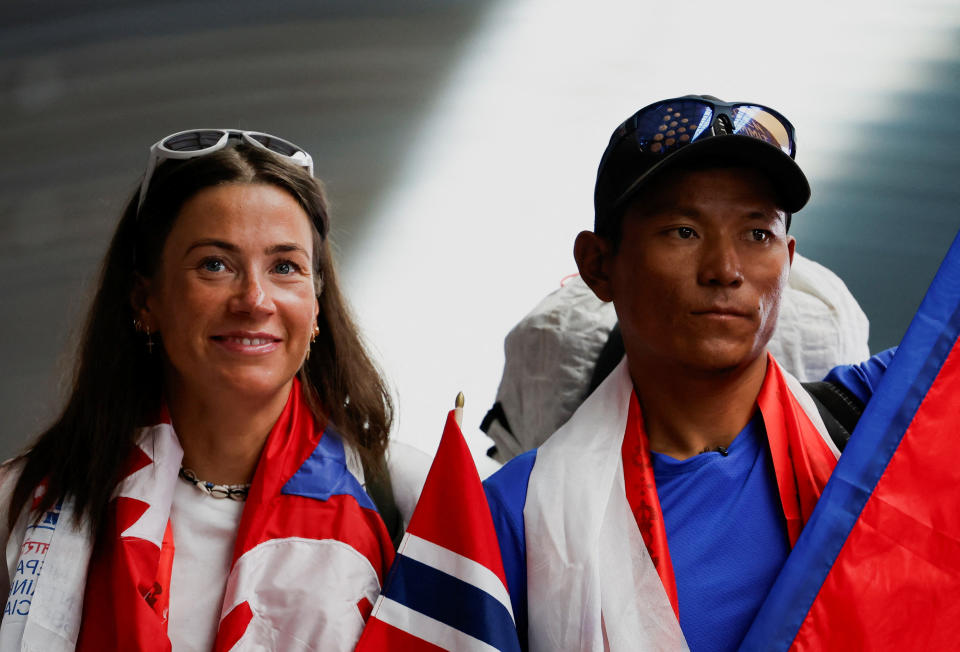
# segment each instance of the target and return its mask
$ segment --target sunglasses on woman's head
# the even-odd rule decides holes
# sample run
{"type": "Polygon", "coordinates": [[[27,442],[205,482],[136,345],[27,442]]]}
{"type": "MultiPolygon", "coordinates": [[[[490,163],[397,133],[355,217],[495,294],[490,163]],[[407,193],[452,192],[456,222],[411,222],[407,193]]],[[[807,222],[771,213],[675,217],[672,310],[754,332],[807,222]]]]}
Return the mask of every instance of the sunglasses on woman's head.
{"type": "Polygon", "coordinates": [[[157,166],[162,162],[169,159],[188,159],[208,155],[226,147],[230,139],[240,139],[250,145],[270,152],[293,164],[306,169],[309,175],[313,175],[313,158],[302,148],[288,141],[266,133],[231,129],[196,129],[179,132],[165,137],[151,146],[147,167],[140,188],[138,202],[138,214],[143,205],[150,182],[157,166]]]}

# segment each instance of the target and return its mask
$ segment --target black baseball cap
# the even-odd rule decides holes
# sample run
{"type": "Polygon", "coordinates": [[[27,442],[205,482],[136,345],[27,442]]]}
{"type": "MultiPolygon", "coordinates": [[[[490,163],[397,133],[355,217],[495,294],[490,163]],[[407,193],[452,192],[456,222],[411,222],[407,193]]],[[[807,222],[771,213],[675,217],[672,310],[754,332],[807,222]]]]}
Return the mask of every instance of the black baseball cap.
{"type": "Polygon", "coordinates": [[[711,162],[725,165],[740,164],[758,169],[770,178],[786,212],[791,214],[801,209],[811,197],[809,183],[794,159],[796,152],[795,129],[780,112],[756,103],[728,103],[708,95],[689,95],[653,103],[638,111],[615,130],[600,162],[595,189],[595,231],[600,231],[623,210],[632,198],[659,174],[680,164],[711,162]]]}

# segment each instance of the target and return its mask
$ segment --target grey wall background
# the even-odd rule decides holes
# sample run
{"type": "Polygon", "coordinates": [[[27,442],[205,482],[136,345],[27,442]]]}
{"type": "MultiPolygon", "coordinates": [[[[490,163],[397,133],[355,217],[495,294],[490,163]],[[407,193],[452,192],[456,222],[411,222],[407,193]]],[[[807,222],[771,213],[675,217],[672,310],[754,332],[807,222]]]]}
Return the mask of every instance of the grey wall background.
{"type": "MultiPolygon", "coordinates": [[[[56,413],[71,372],[71,348],[82,322],[99,263],[124,201],[138,184],[149,144],[166,134],[194,126],[241,126],[282,135],[310,149],[333,202],[336,241],[342,258],[361,256],[368,234],[379,227],[368,219],[388,188],[403,177],[406,156],[464,52],[498,3],[415,0],[400,3],[376,0],[266,3],[242,0],[229,3],[115,1],[84,4],[57,0],[5,7],[0,32],[0,318],[0,456],[11,456],[56,413]]],[[[817,86],[797,90],[824,103],[819,124],[802,124],[799,146],[804,147],[804,129],[837,128],[851,135],[856,147],[831,150],[830,173],[808,168],[815,198],[793,223],[804,254],[836,270],[856,295],[871,321],[871,351],[896,345],[959,226],[960,124],[953,115],[960,102],[960,31],[950,28],[951,55],[917,61],[909,73],[919,81],[908,88],[873,89],[868,100],[898,107],[894,112],[830,115],[831,91],[846,82],[826,75],[817,86]]],[[[923,8],[957,17],[956,2],[928,2],[923,8]]],[[[893,34],[900,28],[896,12],[879,19],[893,34]]],[[[808,40],[784,47],[824,48],[811,33],[808,40]]],[[[506,330],[484,334],[498,347],[506,330]]],[[[650,101],[639,86],[636,105],[650,101]]],[[[734,58],[719,58],[728,66],[743,65],[734,58]]],[[[504,324],[515,322],[522,314],[506,314],[504,324]]],[[[478,423],[484,409],[477,405],[472,420],[478,423]]],[[[601,130],[607,134],[615,124],[606,119],[601,130]]]]}
{"type": "Polygon", "coordinates": [[[73,347],[95,282],[98,265],[125,201],[138,186],[150,144],[169,133],[196,126],[240,126],[282,135],[309,149],[315,160],[316,175],[326,182],[335,216],[334,237],[345,257],[356,247],[372,202],[392,178],[432,96],[441,84],[487,3],[334,1],[328,2],[102,2],[83,5],[67,0],[6,7],[0,33],[0,234],[0,366],[0,407],[0,455],[9,456],[52,417],[70,380],[73,347]]]}

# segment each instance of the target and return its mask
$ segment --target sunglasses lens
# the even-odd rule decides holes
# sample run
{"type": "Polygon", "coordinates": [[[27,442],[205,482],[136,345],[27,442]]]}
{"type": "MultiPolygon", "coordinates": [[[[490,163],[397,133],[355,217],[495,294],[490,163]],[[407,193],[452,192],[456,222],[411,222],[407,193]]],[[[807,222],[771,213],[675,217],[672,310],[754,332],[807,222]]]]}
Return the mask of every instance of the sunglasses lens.
{"type": "Polygon", "coordinates": [[[707,104],[694,100],[678,100],[660,104],[643,111],[637,118],[636,136],[639,144],[643,151],[664,154],[695,140],[708,130],[713,120],[713,109],[707,104]]]}
{"type": "Polygon", "coordinates": [[[733,133],[747,136],[764,141],[778,147],[788,155],[793,156],[795,151],[790,129],[783,119],[761,106],[747,105],[738,105],[729,110],[733,121],[733,133]]]}
{"type": "Polygon", "coordinates": [[[246,136],[254,141],[262,147],[272,152],[288,157],[298,164],[307,168],[312,175],[312,159],[303,149],[285,140],[263,133],[248,132],[246,136]]]}
{"type": "Polygon", "coordinates": [[[282,139],[262,133],[249,133],[248,136],[266,149],[275,153],[290,157],[294,156],[302,150],[300,148],[282,139]]]}
{"type": "Polygon", "coordinates": [[[201,151],[214,146],[224,137],[225,133],[220,130],[196,130],[177,134],[169,137],[162,142],[162,147],[170,151],[183,152],[201,151]]]}

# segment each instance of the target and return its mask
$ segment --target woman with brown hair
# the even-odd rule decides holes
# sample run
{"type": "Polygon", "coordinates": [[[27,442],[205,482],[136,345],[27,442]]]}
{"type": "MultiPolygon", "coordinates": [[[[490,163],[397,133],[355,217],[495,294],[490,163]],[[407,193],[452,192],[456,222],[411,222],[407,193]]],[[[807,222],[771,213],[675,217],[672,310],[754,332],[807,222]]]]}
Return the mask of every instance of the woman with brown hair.
{"type": "Polygon", "coordinates": [[[331,255],[327,206],[307,152],[268,134],[230,130],[196,130],[171,135],[154,145],[140,190],[129,202],[110,245],[80,347],[74,386],[61,416],[24,454],[0,469],[0,504],[8,511],[0,527],[0,541],[7,541],[5,573],[10,592],[0,627],[0,649],[348,650],[355,644],[393,555],[390,534],[364,486],[366,478],[388,496],[378,502],[392,506],[385,457],[393,409],[386,386],[365,350],[339,289],[331,255]]]}

